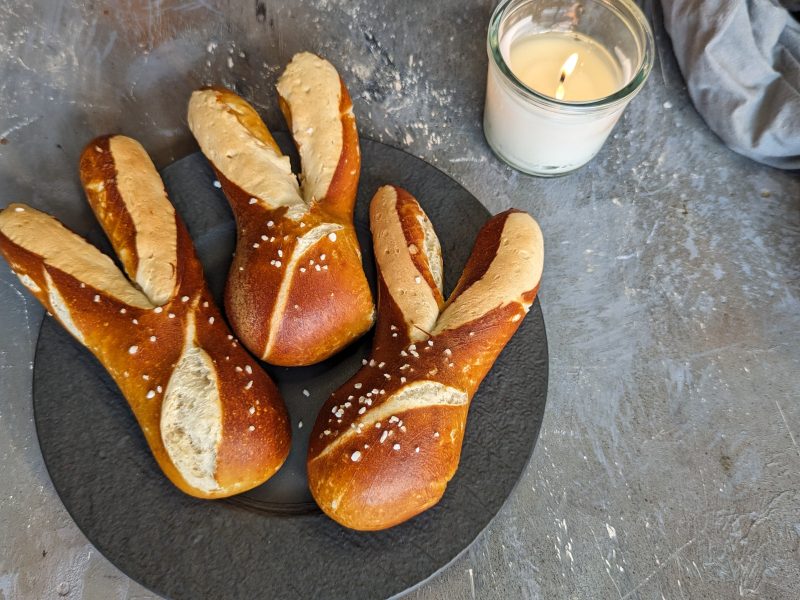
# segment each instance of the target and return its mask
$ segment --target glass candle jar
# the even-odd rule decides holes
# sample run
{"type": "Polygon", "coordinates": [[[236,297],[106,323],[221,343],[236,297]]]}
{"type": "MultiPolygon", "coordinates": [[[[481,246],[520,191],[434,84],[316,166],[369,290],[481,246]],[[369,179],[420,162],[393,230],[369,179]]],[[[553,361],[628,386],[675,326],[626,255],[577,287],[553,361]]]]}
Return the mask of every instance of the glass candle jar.
{"type": "Polygon", "coordinates": [[[504,0],[493,13],[488,30],[487,47],[489,60],[484,118],[484,133],[491,148],[504,162],[521,171],[538,176],[554,176],[567,173],[587,163],[597,154],[628,103],[642,87],[653,65],[654,43],[651,29],[641,10],[630,0],[504,0]]]}

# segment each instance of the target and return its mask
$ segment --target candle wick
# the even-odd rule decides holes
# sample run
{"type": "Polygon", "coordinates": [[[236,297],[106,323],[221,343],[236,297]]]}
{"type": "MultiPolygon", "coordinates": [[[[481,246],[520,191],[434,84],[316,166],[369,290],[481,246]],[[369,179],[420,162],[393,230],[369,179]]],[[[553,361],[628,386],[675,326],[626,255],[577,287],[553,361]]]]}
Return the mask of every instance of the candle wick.
{"type": "Polygon", "coordinates": [[[567,59],[563,65],[560,74],[559,83],[557,87],[555,96],[557,100],[562,100],[565,95],[565,82],[567,77],[572,73],[576,66],[579,58],[578,53],[572,53],[567,59]]]}

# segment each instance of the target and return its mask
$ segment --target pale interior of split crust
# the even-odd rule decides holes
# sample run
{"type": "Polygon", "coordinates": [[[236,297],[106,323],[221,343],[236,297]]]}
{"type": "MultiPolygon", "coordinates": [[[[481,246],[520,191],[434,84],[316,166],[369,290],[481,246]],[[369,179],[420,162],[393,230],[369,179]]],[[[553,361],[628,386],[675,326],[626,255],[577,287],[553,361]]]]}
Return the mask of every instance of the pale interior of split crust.
{"type": "Polygon", "coordinates": [[[162,407],[160,427],[163,444],[172,462],[187,482],[192,486],[205,492],[212,492],[219,487],[215,477],[217,452],[222,436],[222,411],[216,371],[210,356],[195,343],[195,319],[192,315],[187,323],[184,348],[167,386],[162,407]]]}
{"type": "Polygon", "coordinates": [[[219,171],[230,181],[240,187],[245,193],[272,208],[287,207],[287,217],[297,220],[307,213],[308,207],[301,196],[298,181],[292,171],[289,157],[276,152],[275,148],[246,126],[245,121],[239,114],[243,111],[255,111],[240,99],[235,103],[225,101],[219,91],[211,89],[195,91],[191,96],[188,115],[189,125],[203,152],[219,171]]]}
{"type": "Polygon", "coordinates": [[[345,443],[354,436],[359,428],[366,430],[372,427],[379,421],[383,421],[411,410],[440,406],[459,406],[467,404],[469,398],[465,392],[436,381],[424,380],[411,383],[397,391],[383,403],[367,411],[360,419],[355,422],[356,429],[352,428],[348,429],[329,444],[315,459],[316,460],[326,455],[341,444],[345,443]]]}
{"type": "Polygon", "coordinates": [[[96,289],[129,305],[147,309],[154,307],[144,294],[135,288],[109,257],[82,238],[72,232],[51,216],[21,204],[12,204],[0,213],[0,231],[14,243],[41,257],[45,264],[53,267],[96,289]]]}
{"type": "Polygon", "coordinates": [[[373,199],[371,209],[371,217],[376,260],[380,268],[380,272],[392,297],[402,313],[408,329],[408,335],[412,341],[420,341],[426,339],[434,325],[439,314],[439,308],[433,291],[417,268],[410,256],[400,219],[396,209],[397,195],[396,191],[391,185],[380,188],[373,199]]]}
{"type": "Polygon", "coordinates": [[[173,296],[177,279],[177,227],[174,208],[168,198],[162,181],[148,154],[136,140],[122,136],[112,136],[109,141],[109,146],[116,170],[116,186],[133,223],[136,234],[135,243],[138,262],[136,273],[131,275],[144,293],[156,305],[163,305],[173,296]]]}
{"type": "Polygon", "coordinates": [[[341,97],[341,81],[335,68],[327,61],[311,53],[303,52],[294,56],[277,83],[278,92],[288,106],[291,114],[292,133],[300,155],[302,164],[302,190],[305,201],[309,204],[326,196],[340,159],[343,146],[343,128],[340,109],[341,97]]]}
{"type": "Polygon", "coordinates": [[[506,219],[496,255],[481,278],[474,283],[445,308],[432,331],[433,336],[448,329],[454,329],[483,315],[495,308],[514,302],[523,302],[522,295],[536,288],[541,277],[543,265],[543,241],[541,231],[535,220],[526,213],[511,213],[506,219]]]}

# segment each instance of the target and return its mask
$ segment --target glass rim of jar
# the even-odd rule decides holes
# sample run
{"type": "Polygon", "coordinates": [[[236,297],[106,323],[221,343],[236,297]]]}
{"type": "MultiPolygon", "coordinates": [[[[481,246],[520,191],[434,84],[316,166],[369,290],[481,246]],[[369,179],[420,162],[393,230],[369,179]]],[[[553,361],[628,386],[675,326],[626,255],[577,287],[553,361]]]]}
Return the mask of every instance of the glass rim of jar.
{"type": "Polygon", "coordinates": [[[495,9],[490,20],[487,36],[487,49],[490,59],[499,69],[507,83],[511,84],[513,89],[528,99],[550,108],[566,109],[581,112],[612,108],[629,100],[639,91],[646,81],[654,64],[655,44],[652,29],[641,9],[631,0],[592,0],[610,7],[617,5],[625,8],[641,31],[643,39],[643,45],[640,63],[635,74],[626,85],[610,95],[587,101],[577,101],[559,100],[553,97],[539,92],[523,83],[513,72],[500,51],[500,41],[499,30],[508,9],[512,3],[522,4],[535,2],[537,0],[503,0],[495,9]]]}

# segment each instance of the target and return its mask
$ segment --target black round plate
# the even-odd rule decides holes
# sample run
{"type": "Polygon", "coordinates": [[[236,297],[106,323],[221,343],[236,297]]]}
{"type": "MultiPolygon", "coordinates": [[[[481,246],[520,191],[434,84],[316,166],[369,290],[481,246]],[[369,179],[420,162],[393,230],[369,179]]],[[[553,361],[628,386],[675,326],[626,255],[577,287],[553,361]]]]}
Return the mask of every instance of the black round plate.
{"type": "MultiPolygon", "coordinates": [[[[293,424],[293,449],[285,467],[268,483],[237,498],[217,501],[198,500],[182,494],[161,474],[123,397],[99,363],[51,318],[45,318],[38,340],[34,376],[35,419],[43,457],[55,487],[70,515],[97,549],[127,575],[157,593],[174,599],[227,598],[384,598],[399,594],[433,575],[465,550],[496,514],[522,474],[536,442],[546,400],[548,365],[544,321],[537,301],[473,399],[459,469],[440,503],[420,516],[387,531],[366,534],[345,529],[323,515],[314,505],[306,485],[305,458],[309,435],[317,411],[329,394],[358,370],[371,342],[369,335],[322,364],[300,369],[266,367],[283,393],[293,424]]],[[[379,184],[392,183],[408,188],[427,212],[442,243],[446,293],[453,289],[469,254],[476,234],[489,215],[484,207],[455,181],[422,160],[378,142],[362,140],[363,166],[355,217],[370,282],[376,280],[368,229],[368,204],[379,184]]],[[[181,159],[164,170],[163,177],[171,197],[193,236],[211,287],[219,300],[235,240],[232,216],[222,192],[213,186],[214,174],[200,153],[181,159]]],[[[107,252],[109,245],[96,226],[90,239],[107,252]]],[[[288,136],[276,135],[279,144],[290,151],[288,136]]]]}

